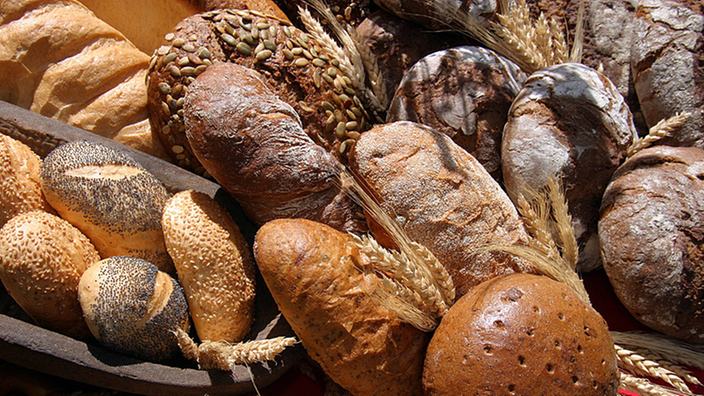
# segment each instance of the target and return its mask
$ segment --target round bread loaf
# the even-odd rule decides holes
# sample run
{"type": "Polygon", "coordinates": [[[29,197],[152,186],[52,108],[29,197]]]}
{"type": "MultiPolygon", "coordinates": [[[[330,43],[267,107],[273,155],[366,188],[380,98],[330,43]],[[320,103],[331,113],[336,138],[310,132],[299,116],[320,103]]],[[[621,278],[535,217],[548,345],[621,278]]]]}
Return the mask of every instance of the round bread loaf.
{"type": "Polygon", "coordinates": [[[241,10],[219,10],[187,17],[167,35],[164,44],[158,48],[151,62],[148,84],[150,119],[173,158],[179,165],[201,174],[205,171],[193,154],[185,132],[183,104],[191,83],[214,62],[231,62],[257,70],[268,87],[282,100],[290,105],[299,115],[306,132],[315,143],[320,145],[344,163],[348,151],[361,132],[367,129],[370,117],[355,90],[359,88],[342,72],[340,61],[327,45],[283,20],[257,12],[241,10]]]}
{"type": "Polygon", "coordinates": [[[618,297],[631,314],[642,323],[656,330],[692,343],[704,344],[704,265],[702,259],[704,252],[701,242],[704,229],[704,150],[693,148],[676,148],[665,146],[657,146],[640,151],[623,164],[615,174],[604,195],[599,226],[599,235],[604,267],[618,297]]]}
{"type": "Polygon", "coordinates": [[[240,342],[248,332],[254,320],[255,286],[255,268],[249,247],[236,224],[225,209],[206,194],[187,189],[176,194],[168,201],[163,214],[162,222],[167,250],[173,259],[179,280],[184,290],[192,320],[200,341],[225,341],[231,343],[240,342]]]}
{"type": "Polygon", "coordinates": [[[41,189],[40,178],[41,159],[34,153],[30,147],[4,134],[0,134],[0,228],[13,217],[18,214],[35,210],[41,210],[52,213],[56,213],[46,200],[41,189]]]}
{"type": "Polygon", "coordinates": [[[575,292],[564,284],[542,276],[526,274],[513,274],[496,278],[480,284],[455,303],[442,319],[429,344],[424,364],[423,383],[425,395],[616,395],[619,387],[618,367],[614,345],[605,320],[575,292]]]}
{"type": "Polygon", "coordinates": [[[578,271],[588,271],[601,267],[597,230],[598,212],[603,192],[613,173],[625,158],[628,146],[634,142],[637,136],[630,111],[614,85],[602,74],[581,64],[568,63],[545,68],[530,76],[511,106],[507,123],[504,129],[501,152],[503,177],[508,194],[514,200],[527,189],[539,191],[547,186],[549,178],[555,178],[563,184],[576,236],[580,249],[578,271]]]}
{"type": "Polygon", "coordinates": [[[387,114],[386,122],[411,121],[428,126],[451,137],[454,141],[477,159],[495,179],[501,180],[501,135],[508,116],[508,111],[527,76],[514,63],[490,50],[473,46],[462,46],[433,53],[421,59],[406,72],[394,96],[387,114]]]}
{"type": "Polygon", "coordinates": [[[85,141],[73,141],[59,146],[47,155],[43,162],[40,175],[42,188],[48,201],[62,217],[78,228],[89,237],[103,258],[119,255],[133,256],[145,259],[167,272],[173,271],[173,265],[165,247],[161,221],[164,206],[170,195],[159,180],[129,156],[115,149],[96,143],[85,141]]]}
{"type": "MultiPolygon", "coordinates": [[[[396,219],[412,240],[428,248],[449,272],[455,285],[457,298],[479,283],[502,274],[531,271],[532,266],[522,260],[501,252],[479,252],[479,248],[489,244],[510,245],[527,243],[528,236],[513,204],[499,185],[476,159],[452,141],[448,136],[420,124],[406,121],[376,126],[363,134],[352,152],[350,166],[354,173],[374,191],[382,209],[396,219]]],[[[371,227],[376,240],[388,246],[387,238],[376,227],[371,227]]]]}
{"type": "Polygon", "coordinates": [[[178,327],[186,331],[189,323],[187,303],[181,286],[167,274],[158,270],[156,266],[142,259],[124,256],[115,256],[100,261],[87,270],[80,279],[78,286],[78,299],[87,324],[94,337],[107,349],[143,360],[158,362],[167,362],[181,354],[174,332],[178,327]]]}
{"type": "Polygon", "coordinates": [[[99,254],[86,236],[68,222],[55,215],[42,211],[34,211],[19,214],[8,221],[0,231],[0,279],[9,294],[27,314],[33,318],[39,326],[79,339],[89,338],[90,333],[82,317],[82,312],[77,298],[79,280],[85,270],[100,260],[99,254]]]}

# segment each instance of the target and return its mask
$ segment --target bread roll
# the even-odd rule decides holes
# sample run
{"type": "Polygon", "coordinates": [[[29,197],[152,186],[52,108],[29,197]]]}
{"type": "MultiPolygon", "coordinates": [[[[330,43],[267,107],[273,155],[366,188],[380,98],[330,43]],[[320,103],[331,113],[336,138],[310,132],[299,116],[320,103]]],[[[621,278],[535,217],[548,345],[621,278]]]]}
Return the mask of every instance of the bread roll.
{"type": "Polygon", "coordinates": [[[564,187],[569,209],[580,251],[578,271],[591,271],[601,266],[597,232],[598,212],[602,194],[615,170],[625,158],[628,146],[634,142],[637,135],[629,109],[614,85],[602,74],[581,64],[568,63],[549,67],[535,73],[529,77],[511,107],[502,142],[502,171],[507,193],[515,200],[527,189],[538,191],[546,187],[549,178],[558,179],[564,187]]]}
{"type": "Polygon", "coordinates": [[[55,215],[42,211],[34,211],[19,214],[8,221],[0,230],[0,279],[9,294],[23,310],[33,318],[39,326],[79,339],[89,338],[90,334],[82,317],[82,312],[77,298],[79,280],[86,269],[100,260],[99,254],[86,236],[68,222],[55,215]]]}
{"type": "Polygon", "coordinates": [[[17,214],[37,210],[56,213],[46,200],[41,189],[40,176],[41,159],[26,145],[6,135],[0,134],[0,227],[17,214]]]}
{"type": "Polygon", "coordinates": [[[455,303],[443,318],[429,344],[424,364],[423,383],[425,395],[617,395],[619,386],[618,368],[614,345],[605,320],[575,292],[564,284],[542,276],[523,274],[513,274],[496,278],[480,284],[455,303]]]}
{"type": "Polygon", "coordinates": [[[177,193],[167,202],[162,219],[162,223],[167,249],[174,262],[179,281],[183,288],[196,331],[201,341],[225,341],[231,343],[242,341],[249,330],[254,320],[255,286],[255,269],[249,246],[240,232],[239,228],[224,208],[206,194],[190,190],[177,193]]]}
{"type": "Polygon", "coordinates": [[[361,289],[365,278],[359,268],[360,260],[364,260],[352,237],[322,224],[302,219],[282,219],[270,222],[261,227],[255,237],[254,255],[261,273],[279,308],[309,354],[335,382],[355,395],[420,395],[422,362],[427,340],[425,333],[401,322],[396,315],[376,302],[361,289]]]}
{"type": "MultiPolygon", "coordinates": [[[[445,135],[420,124],[402,121],[389,124],[376,126],[363,134],[352,152],[351,169],[378,197],[381,208],[394,217],[412,240],[428,248],[449,272],[455,285],[457,298],[479,283],[502,274],[530,271],[532,266],[507,254],[496,252],[479,252],[478,248],[490,244],[509,245],[526,243],[528,236],[513,204],[502,189],[477,160],[445,135]]],[[[379,243],[386,239],[376,229],[371,229],[379,243]]]]}
{"type": "Polygon", "coordinates": [[[187,136],[194,153],[205,168],[229,193],[239,201],[248,217],[259,225],[276,218],[306,218],[325,223],[340,230],[360,233],[366,230],[361,209],[339,189],[337,176],[342,167],[339,162],[307,136],[294,109],[269,90],[254,70],[231,63],[221,63],[210,67],[190,85],[184,104],[184,114],[187,136]]]}
{"type": "Polygon", "coordinates": [[[188,309],[183,290],[177,282],[167,274],[158,270],[153,264],[138,258],[122,256],[115,256],[100,261],[87,270],[80,279],[78,286],[78,299],[90,331],[103,346],[110,350],[144,360],[159,362],[167,362],[180,355],[180,350],[174,332],[178,327],[186,331],[188,326],[188,309]]]}
{"type": "Polygon", "coordinates": [[[70,222],[89,237],[100,253],[102,258],[119,255],[139,257],[149,261],[165,272],[173,272],[173,264],[166,250],[161,224],[162,213],[169,195],[160,181],[129,156],[118,150],[96,143],[85,141],[73,141],[57,147],[45,157],[40,173],[42,189],[48,201],[62,217],[70,222]]]}
{"type": "Polygon", "coordinates": [[[704,253],[700,242],[704,224],[704,150],[693,148],[680,148],[656,146],[637,153],[622,165],[615,174],[604,195],[599,223],[599,234],[604,267],[617,295],[623,304],[637,320],[656,330],[692,343],[704,344],[704,315],[701,308],[704,295],[704,267],[701,258],[704,253]]]}
{"type": "Polygon", "coordinates": [[[253,12],[240,10],[223,10],[191,16],[179,23],[153,57],[150,70],[149,101],[152,122],[172,157],[181,166],[191,169],[200,174],[204,172],[193,153],[185,133],[183,103],[192,81],[212,64],[218,62],[236,63],[259,71],[264,82],[279,98],[293,107],[300,117],[304,128],[310,138],[344,163],[348,151],[361,132],[367,129],[370,117],[357,94],[351,80],[341,72],[340,60],[322,43],[283,20],[253,12]]]}
{"type": "Polygon", "coordinates": [[[168,159],[160,140],[151,133],[148,117],[146,88],[144,84],[149,60],[148,56],[139,50],[118,31],[96,17],[79,2],[71,0],[22,0],[0,2],[0,68],[4,71],[0,76],[0,99],[54,119],[79,127],[161,158],[168,159]]]}

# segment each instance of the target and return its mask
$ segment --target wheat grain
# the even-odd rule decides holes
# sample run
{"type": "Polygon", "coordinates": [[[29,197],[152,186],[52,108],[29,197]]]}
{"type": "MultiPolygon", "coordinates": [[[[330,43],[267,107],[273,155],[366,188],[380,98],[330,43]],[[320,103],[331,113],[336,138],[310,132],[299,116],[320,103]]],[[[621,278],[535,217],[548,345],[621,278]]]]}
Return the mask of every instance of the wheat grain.
{"type": "Polygon", "coordinates": [[[656,384],[644,378],[637,377],[629,373],[619,371],[620,387],[627,391],[634,392],[641,396],[678,396],[679,393],[656,384]]]}
{"type": "Polygon", "coordinates": [[[657,333],[625,332],[611,331],[612,338],[616,344],[644,347],[669,361],[704,370],[704,347],[692,345],[684,342],[680,340],[657,333]]]}
{"type": "Polygon", "coordinates": [[[659,140],[665,137],[670,137],[674,131],[685,123],[689,118],[691,114],[687,112],[680,113],[668,118],[660,120],[657,124],[650,128],[648,134],[644,137],[638,139],[627,148],[627,156],[630,157],[636,153],[650,146],[659,140]]]}
{"type": "Polygon", "coordinates": [[[658,378],[673,386],[678,390],[685,393],[691,393],[691,390],[683,379],[673,372],[663,366],[647,354],[640,353],[630,349],[625,348],[619,345],[615,345],[616,354],[618,361],[619,367],[634,374],[649,376],[653,378],[658,378]]]}

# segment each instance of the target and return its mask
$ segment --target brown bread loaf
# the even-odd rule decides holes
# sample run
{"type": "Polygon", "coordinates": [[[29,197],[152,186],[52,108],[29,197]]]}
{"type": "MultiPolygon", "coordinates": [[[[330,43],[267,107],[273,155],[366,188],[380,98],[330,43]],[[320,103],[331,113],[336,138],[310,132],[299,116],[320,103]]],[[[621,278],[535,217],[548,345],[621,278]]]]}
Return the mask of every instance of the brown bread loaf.
{"type": "Polygon", "coordinates": [[[222,63],[212,66],[192,83],[185,98],[184,111],[187,137],[194,153],[205,168],[229,193],[239,201],[248,217],[259,225],[276,218],[306,218],[322,222],[344,231],[362,232],[366,230],[361,208],[340,190],[337,174],[341,169],[340,163],[307,135],[295,110],[275,95],[264,83],[256,71],[233,63],[222,63]]]}
{"type": "Polygon", "coordinates": [[[665,146],[657,146],[640,151],[623,164],[614,175],[604,195],[599,224],[599,235],[605,270],[620,300],[636,319],[656,330],[692,343],[704,344],[704,335],[701,331],[704,326],[704,269],[702,258],[701,236],[704,230],[704,150],[693,148],[677,148],[665,146]]]}
{"type": "Polygon", "coordinates": [[[420,395],[423,357],[427,341],[426,334],[400,321],[396,315],[382,306],[361,289],[365,278],[360,270],[360,260],[369,260],[360,253],[352,237],[322,224],[302,219],[280,219],[268,223],[261,227],[255,238],[254,255],[260,271],[280,310],[310,355],[336,383],[355,395],[420,395]]]}
{"type": "MultiPolygon", "coordinates": [[[[476,159],[452,141],[449,137],[426,126],[406,121],[400,121],[391,124],[379,125],[364,133],[353,150],[351,158],[351,169],[377,196],[383,209],[396,219],[412,240],[428,248],[449,272],[455,285],[457,298],[481,282],[502,274],[530,271],[532,267],[523,261],[499,252],[479,252],[478,248],[490,244],[507,245],[527,243],[527,234],[513,204],[503,190],[476,159]]],[[[383,243],[386,239],[373,228],[376,239],[383,243]]]]}
{"type": "Polygon", "coordinates": [[[597,396],[616,395],[620,386],[615,348],[605,320],[575,292],[564,284],[542,276],[523,274],[513,274],[496,278],[480,284],[455,303],[443,318],[428,347],[424,367],[423,382],[425,395],[562,395],[597,396]]]}
{"type": "Polygon", "coordinates": [[[148,117],[146,88],[144,82],[150,57],[138,49],[118,31],[99,19],[79,2],[70,0],[22,0],[0,2],[0,67],[4,71],[0,76],[0,99],[43,115],[84,129],[161,158],[168,159],[161,141],[151,132],[148,117]]]}

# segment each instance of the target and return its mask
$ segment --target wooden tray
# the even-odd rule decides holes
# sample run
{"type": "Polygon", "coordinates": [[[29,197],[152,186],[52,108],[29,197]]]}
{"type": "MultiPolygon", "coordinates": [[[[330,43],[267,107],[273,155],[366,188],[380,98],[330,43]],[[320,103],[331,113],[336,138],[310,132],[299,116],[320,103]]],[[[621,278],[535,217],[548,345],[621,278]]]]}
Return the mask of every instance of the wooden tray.
{"type": "MultiPolygon", "coordinates": [[[[191,362],[184,361],[175,366],[169,366],[141,361],[105,350],[95,341],[84,342],[38,327],[14,302],[0,285],[0,359],[47,374],[118,391],[146,395],[237,395],[255,391],[253,380],[259,389],[273,382],[298,361],[304,352],[300,343],[286,349],[275,361],[246,366],[238,366],[231,372],[212,370],[200,370],[191,362]]],[[[121,150],[131,156],[159,179],[171,193],[191,188],[206,193],[227,208],[251,246],[256,228],[244,215],[236,201],[217,184],[169,163],[99,136],[37,114],[0,100],[0,132],[21,141],[29,146],[42,158],[61,143],[82,139],[101,143],[121,150]]],[[[255,324],[246,339],[262,339],[280,336],[296,336],[280,313],[262,279],[258,276],[255,324]]]]}

